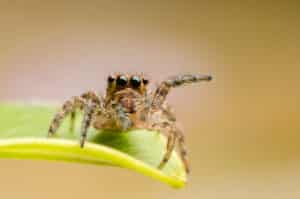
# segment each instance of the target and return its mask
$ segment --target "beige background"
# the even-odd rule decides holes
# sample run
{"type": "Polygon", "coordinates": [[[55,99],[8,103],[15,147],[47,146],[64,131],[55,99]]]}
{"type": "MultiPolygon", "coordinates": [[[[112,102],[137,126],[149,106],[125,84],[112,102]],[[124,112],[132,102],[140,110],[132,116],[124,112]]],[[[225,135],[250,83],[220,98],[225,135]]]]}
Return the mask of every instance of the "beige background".
{"type": "Polygon", "coordinates": [[[299,122],[300,104],[300,61],[299,57],[300,41],[300,1],[127,1],[64,1],[10,1],[0,0],[0,101],[27,101],[36,100],[61,102],[70,96],[79,94],[88,89],[104,90],[107,73],[119,71],[126,72],[144,72],[149,75],[154,83],[170,75],[189,72],[196,73],[211,73],[215,81],[174,90],[169,97],[186,131],[192,167],[192,171],[187,187],[179,191],[140,175],[123,169],[37,161],[24,161],[0,160],[0,198],[7,198],[147,198],[300,198],[300,126],[299,122]]]}

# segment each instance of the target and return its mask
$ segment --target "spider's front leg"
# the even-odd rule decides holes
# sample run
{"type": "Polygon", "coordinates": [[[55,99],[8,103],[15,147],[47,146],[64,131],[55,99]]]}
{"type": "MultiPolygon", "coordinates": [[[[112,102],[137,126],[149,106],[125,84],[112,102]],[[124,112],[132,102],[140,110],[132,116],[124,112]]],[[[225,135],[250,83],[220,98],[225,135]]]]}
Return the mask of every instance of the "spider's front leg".
{"type": "Polygon", "coordinates": [[[87,137],[87,133],[90,126],[95,115],[95,113],[100,114],[103,112],[103,106],[104,100],[94,92],[93,91],[89,91],[89,92],[83,94],[80,96],[86,100],[86,102],[84,108],[84,112],[82,124],[80,134],[80,147],[83,148],[87,137]]]}
{"type": "Polygon", "coordinates": [[[78,108],[81,109],[83,108],[86,102],[85,101],[82,97],[76,96],[74,97],[73,97],[69,100],[66,101],[63,105],[61,109],[54,117],[54,118],[51,123],[48,132],[48,137],[54,135],[59,127],[64,118],[66,118],[70,113],[74,114],[76,109],[78,108]]]}
{"type": "Polygon", "coordinates": [[[101,109],[103,100],[94,92],[90,91],[78,96],[74,97],[64,103],[61,109],[55,116],[50,125],[48,132],[48,136],[54,135],[64,118],[66,118],[70,113],[71,115],[71,124],[70,129],[74,129],[74,122],[76,110],[78,107],[80,110],[84,109],[84,118],[81,131],[81,140],[80,142],[82,147],[83,147],[87,132],[87,130],[90,125],[93,113],[98,107],[98,113],[100,109],[101,109]]]}
{"type": "Polygon", "coordinates": [[[208,75],[202,75],[196,74],[194,75],[190,74],[186,74],[184,75],[180,75],[172,77],[164,81],[158,86],[153,95],[152,106],[152,108],[160,108],[165,101],[166,97],[170,91],[171,88],[173,88],[181,86],[186,84],[198,82],[203,81],[208,81],[212,80],[212,76],[208,75]]]}
{"type": "Polygon", "coordinates": [[[90,101],[85,105],[83,118],[82,123],[80,134],[80,147],[83,148],[87,137],[87,133],[89,128],[91,125],[92,120],[95,112],[97,108],[97,104],[91,101],[90,101]]]}

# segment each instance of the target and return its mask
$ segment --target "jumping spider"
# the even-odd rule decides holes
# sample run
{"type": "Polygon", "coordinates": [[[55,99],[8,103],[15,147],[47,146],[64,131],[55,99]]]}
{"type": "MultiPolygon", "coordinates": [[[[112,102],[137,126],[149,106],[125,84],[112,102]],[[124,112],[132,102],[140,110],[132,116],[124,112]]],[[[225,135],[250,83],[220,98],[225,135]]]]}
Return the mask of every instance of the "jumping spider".
{"type": "Polygon", "coordinates": [[[106,94],[104,97],[99,96],[96,92],[90,91],[74,97],[64,103],[61,110],[56,114],[51,124],[48,132],[48,136],[55,134],[63,119],[70,114],[71,116],[71,129],[73,129],[76,108],[82,110],[84,115],[81,129],[80,146],[83,147],[87,136],[88,129],[91,125],[96,129],[111,129],[125,131],[131,129],[146,129],[158,131],[164,133],[167,137],[167,142],[166,151],[158,167],[163,168],[169,159],[177,141],[179,146],[180,155],[185,167],[186,172],[189,172],[189,165],[187,159],[187,153],[184,141],[184,135],[182,131],[178,126],[175,115],[166,101],[166,98],[171,88],[180,86],[185,84],[202,81],[209,81],[213,78],[208,75],[194,75],[188,74],[171,77],[160,83],[154,92],[147,92],[147,87],[149,80],[142,75],[115,74],[108,76],[106,94]]]}

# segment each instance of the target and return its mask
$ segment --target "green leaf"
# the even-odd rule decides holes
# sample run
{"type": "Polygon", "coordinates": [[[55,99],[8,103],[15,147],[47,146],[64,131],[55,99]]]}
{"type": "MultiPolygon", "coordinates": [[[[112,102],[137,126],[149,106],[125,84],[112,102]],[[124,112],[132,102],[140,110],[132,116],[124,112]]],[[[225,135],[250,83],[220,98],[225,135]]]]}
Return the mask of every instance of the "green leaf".
{"type": "Polygon", "coordinates": [[[23,159],[34,159],[62,161],[103,165],[116,166],[133,170],[177,188],[184,187],[186,180],[186,174],[182,163],[176,152],[174,151],[171,158],[165,167],[161,170],[157,169],[157,166],[161,160],[165,150],[166,138],[159,133],[145,130],[134,130],[126,132],[98,131],[92,128],[89,131],[88,141],[82,150],[79,146],[79,134],[81,115],[76,120],[76,127],[74,133],[69,132],[69,117],[64,121],[55,138],[46,138],[48,127],[53,116],[57,110],[52,106],[40,105],[4,104],[0,104],[0,158],[23,159]]]}

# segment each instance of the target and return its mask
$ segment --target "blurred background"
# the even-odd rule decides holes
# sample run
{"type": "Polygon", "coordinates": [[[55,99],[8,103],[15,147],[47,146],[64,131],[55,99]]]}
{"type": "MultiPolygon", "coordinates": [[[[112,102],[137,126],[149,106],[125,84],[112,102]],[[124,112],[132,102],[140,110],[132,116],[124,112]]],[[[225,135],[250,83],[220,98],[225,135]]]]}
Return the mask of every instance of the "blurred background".
{"type": "Polygon", "coordinates": [[[151,77],[153,85],[170,75],[186,73],[213,74],[214,81],[172,90],[169,100],[174,107],[186,133],[192,168],[188,185],[183,190],[174,190],[165,185],[136,173],[124,169],[39,161],[0,160],[1,167],[0,198],[121,198],[231,198],[300,198],[300,123],[299,119],[300,81],[300,5],[299,1],[232,1],[196,1],[155,1],[122,0],[74,1],[61,0],[45,1],[32,0],[22,1],[10,1],[0,0],[0,101],[51,101],[62,102],[69,97],[91,89],[103,92],[106,85],[106,76],[113,72],[143,72],[151,77]]]}

